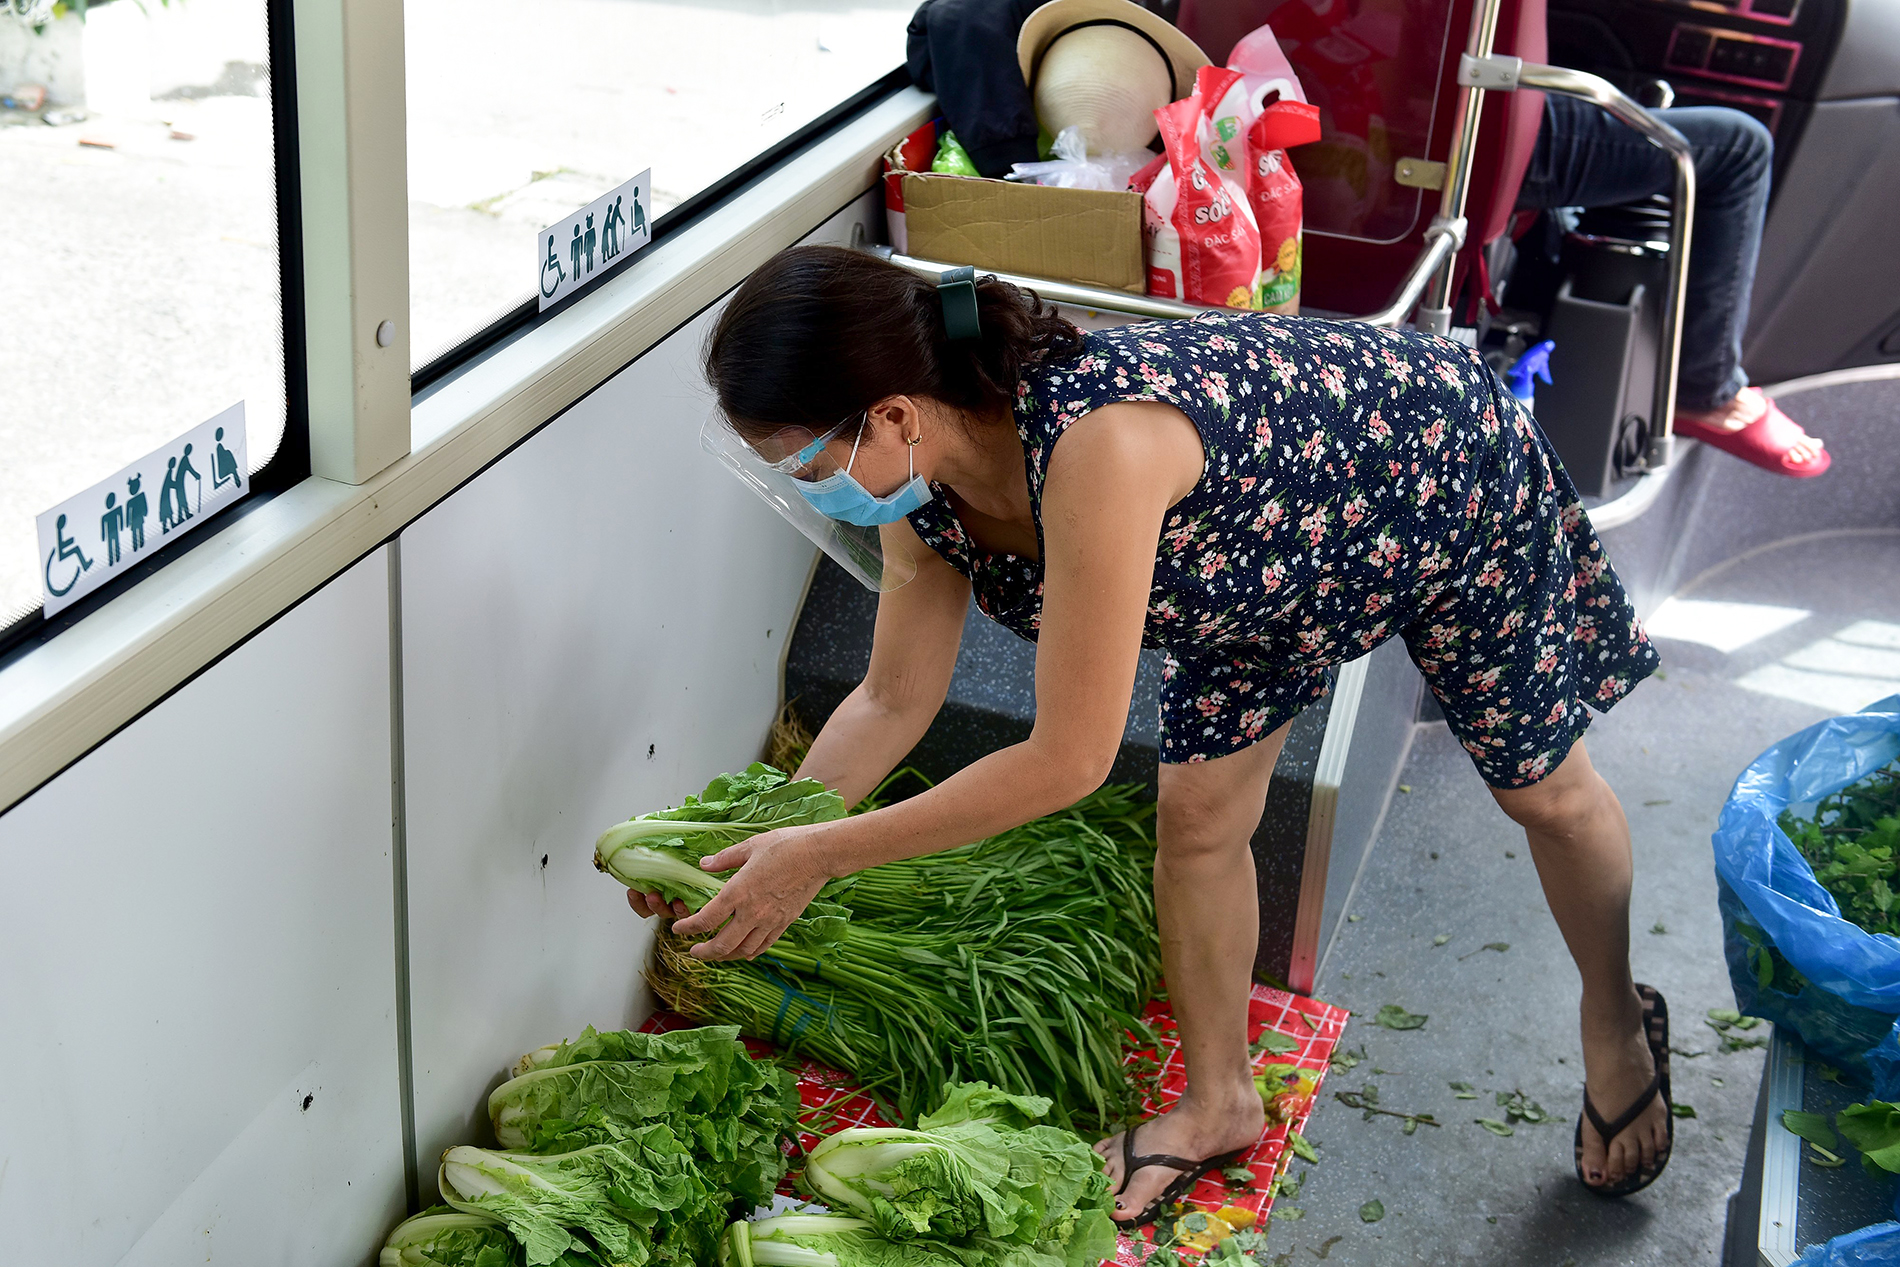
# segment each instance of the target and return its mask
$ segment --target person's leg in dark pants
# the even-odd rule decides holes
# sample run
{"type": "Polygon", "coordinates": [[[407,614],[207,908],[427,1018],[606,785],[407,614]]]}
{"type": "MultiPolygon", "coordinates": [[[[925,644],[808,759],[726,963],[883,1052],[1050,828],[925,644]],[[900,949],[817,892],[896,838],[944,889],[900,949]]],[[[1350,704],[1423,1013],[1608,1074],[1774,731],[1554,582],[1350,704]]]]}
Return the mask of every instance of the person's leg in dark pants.
{"type": "MultiPolygon", "coordinates": [[[[1698,179],[1686,290],[1677,399],[1679,415],[1732,432],[1761,419],[1770,406],[1766,396],[1751,387],[1739,361],[1771,180],[1772,139],[1766,128],[1747,114],[1725,108],[1685,107],[1657,112],[1690,141],[1698,179]]],[[[1616,205],[1673,189],[1673,164],[1665,152],[1594,105],[1554,94],[1546,97],[1543,125],[1517,202],[1521,208],[1616,205]]],[[[1813,461],[1823,442],[1804,435],[1790,443],[1787,457],[1795,463],[1813,461]]]]}

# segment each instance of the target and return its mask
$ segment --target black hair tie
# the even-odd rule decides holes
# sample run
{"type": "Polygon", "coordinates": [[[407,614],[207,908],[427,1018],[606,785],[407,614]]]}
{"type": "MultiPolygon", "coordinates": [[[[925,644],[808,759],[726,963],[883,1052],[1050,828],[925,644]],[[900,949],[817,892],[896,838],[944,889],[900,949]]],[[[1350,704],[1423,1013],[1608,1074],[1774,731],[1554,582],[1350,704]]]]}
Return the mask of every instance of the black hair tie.
{"type": "Polygon", "coordinates": [[[941,304],[947,339],[953,341],[980,339],[980,327],[974,266],[964,266],[948,270],[941,274],[937,289],[941,304]]]}

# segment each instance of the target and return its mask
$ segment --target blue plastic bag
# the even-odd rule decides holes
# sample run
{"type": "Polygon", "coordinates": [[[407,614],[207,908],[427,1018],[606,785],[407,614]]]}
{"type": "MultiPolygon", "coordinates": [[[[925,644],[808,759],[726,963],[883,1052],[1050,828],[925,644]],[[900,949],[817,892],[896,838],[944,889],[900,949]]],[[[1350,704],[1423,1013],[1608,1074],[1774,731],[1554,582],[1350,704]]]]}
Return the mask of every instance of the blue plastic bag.
{"type": "Polygon", "coordinates": [[[1841,1235],[1821,1245],[1814,1245],[1796,1261],[1796,1267],[1900,1267],[1900,1222],[1887,1222],[1841,1235]]]}
{"type": "Polygon", "coordinates": [[[1727,958],[1738,1009],[1794,1030],[1814,1054],[1873,1087],[1878,1099],[1900,1099],[1900,938],[1871,934],[1840,916],[1838,906],[1775,820],[1787,806],[1814,803],[1900,758],[1900,696],[1895,694],[1861,712],[1824,721],[1774,745],[1740,775],[1722,812],[1713,842],[1727,958]]]}

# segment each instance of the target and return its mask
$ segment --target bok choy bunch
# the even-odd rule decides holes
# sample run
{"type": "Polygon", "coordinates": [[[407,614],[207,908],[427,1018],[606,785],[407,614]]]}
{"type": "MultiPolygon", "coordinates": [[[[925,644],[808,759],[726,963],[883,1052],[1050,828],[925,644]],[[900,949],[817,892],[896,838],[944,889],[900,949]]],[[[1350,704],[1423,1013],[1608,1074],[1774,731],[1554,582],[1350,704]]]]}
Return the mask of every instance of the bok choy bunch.
{"type": "Polygon", "coordinates": [[[565,1255],[620,1267],[642,1267],[649,1262],[668,1267],[693,1267],[713,1254],[727,1204],[723,1195],[710,1188],[688,1152],[665,1124],[654,1124],[629,1133],[624,1140],[552,1155],[500,1152],[465,1145],[444,1152],[438,1178],[442,1198],[456,1210],[498,1219],[522,1247],[528,1267],[559,1263],[565,1255]]]}
{"type": "Polygon", "coordinates": [[[917,1128],[849,1128],[825,1137],[809,1154],[803,1180],[818,1198],[864,1219],[887,1241],[964,1241],[978,1237],[1008,1245],[1031,1246],[1074,1267],[1092,1267],[1114,1252],[1113,1201],[1100,1158],[1072,1132],[1038,1122],[1051,1106],[1047,1098],[1012,1095],[983,1083],[948,1086],[942,1107],[919,1120],[917,1128]]]}
{"type": "MultiPolygon", "coordinates": [[[[435,1206],[402,1222],[392,1231],[378,1257],[378,1267],[522,1267],[525,1262],[521,1248],[500,1220],[487,1215],[458,1212],[446,1206],[435,1206]]],[[[565,1255],[560,1267],[586,1267],[585,1261],[565,1255]]]]}
{"type": "MultiPolygon", "coordinates": [[[[595,866],[631,889],[659,893],[669,902],[682,901],[694,912],[719,892],[730,873],[719,875],[702,870],[700,860],[750,836],[785,826],[830,821],[847,815],[842,797],[815,779],[793,780],[769,765],[754,762],[743,773],[717,776],[699,797],[689,796],[679,808],[642,815],[608,829],[596,841],[595,866]]],[[[834,903],[818,900],[788,929],[787,938],[807,944],[823,944],[835,940],[850,912],[834,903]]]]}
{"type": "Polygon", "coordinates": [[[578,1039],[529,1052],[515,1065],[516,1076],[490,1094],[487,1107],[498,1140],[505,1149],[543,1153],[567,1152],[590,1145],[627,1140],[653,1122],[665,1122],[714,1187],[751,1204],[767,1204],[787,1165],[779,1140],[796,1128],[797,1094],[792,1076],[772,1063],[754,1060],[739,1041],[737,1026],[711,1026],[660,1034],[586,1029],[578,1039]]]}
{"type": "Polygon", "coordinates": [[[867,1220],[840,1214],[790,1214],[731,1225],[719,1246],[719,1267],[1064,1267],[1064,1259],[1032,1247],[1006,1244],[979,1237],[960,1242],[913,1241],[896,1243],[878,1236],[867,1220]]]}

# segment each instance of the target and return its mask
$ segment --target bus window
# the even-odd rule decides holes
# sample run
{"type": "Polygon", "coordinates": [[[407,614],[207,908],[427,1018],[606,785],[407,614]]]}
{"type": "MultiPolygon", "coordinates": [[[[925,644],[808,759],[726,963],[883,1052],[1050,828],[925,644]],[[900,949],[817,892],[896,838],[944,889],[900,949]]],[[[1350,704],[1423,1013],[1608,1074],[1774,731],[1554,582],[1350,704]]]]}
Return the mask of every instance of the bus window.
{"type": "Polygon", "coordinates": [[[903,63],[905,27],[916,0],[821,0],[792,8],[765,0],[727,0],[714,4],[618,0],[548,0],[528,7],[496,0],[407,0],[406,31],[412,347],[415,363],[422,367],[535,295],[535,242],[538,231],[650,167],[656,214],[663,215],[903,63]]]}
{"type": "MultiPolygon", "coordinates": [[[[41,603],[35,518],[237,403],[244,402],[249,465],[254,472],[272,458],[284,433],[286,392],[267,0],[193,0],[188,4],[94,3],[83,16],[49,0],[0,6],[0,189],[5,191],[6,224],[0,237],[0,494],[0,629],[19,626],[41,603]]],[[[72,550],[104,559],[113,549],[97,516],[76,528],[72,550]]],[[[157,525],[158,488],[148,496],[157,525]]]]}

